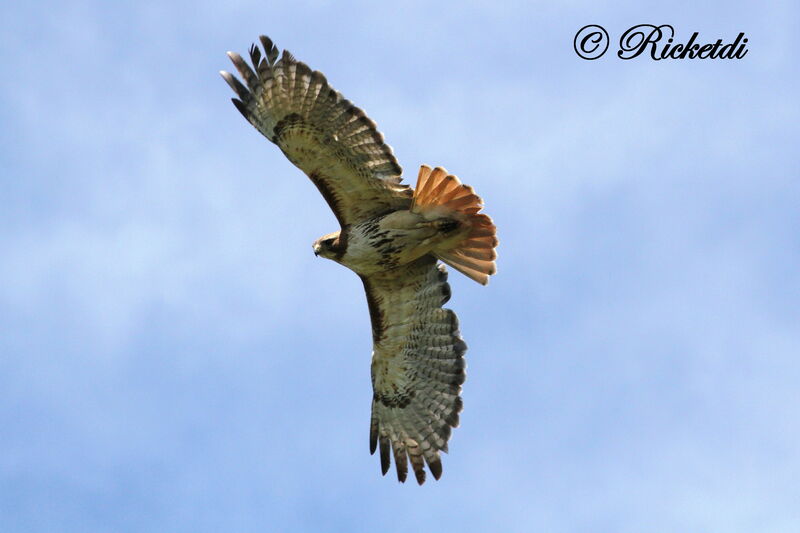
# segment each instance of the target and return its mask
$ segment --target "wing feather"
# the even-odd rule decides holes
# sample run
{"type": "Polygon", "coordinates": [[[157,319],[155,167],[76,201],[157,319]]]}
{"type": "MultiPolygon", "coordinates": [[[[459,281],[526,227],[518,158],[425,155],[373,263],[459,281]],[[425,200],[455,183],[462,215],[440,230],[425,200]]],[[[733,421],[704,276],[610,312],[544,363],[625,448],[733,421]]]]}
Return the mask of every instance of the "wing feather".
{"type": "Polygon", "coordinates": [[[366,114],[330,86],[323,74],[298,61],[286,50],[278,60],[278,50],[269,38],[262,36],[260,40],[265,54],[254,44],[250,50],[251,67],[238,53],[228,53],[244,84],[227,72],[220,72],[239,98],[232,99],[236,107],[253,126],[281,149],[290,161],[308,175],[323,195],[343,227],[399,209],[407,209],[411,202],[411,188],[401,183],[402,169],[374,122],[366,114]]]}
{"type": "Polygon", "coordinates": [[[389,271],[362,277],[367,295],[373,329],[373,352],[372,369],[373,395],[369,450],[374,453],[379,442],[382,473],[388,472],[391,446],[399,481],[406,480],[409,461],[419,484],[425,481],[425,462],[436,480],[442,475],[440,452],[446,450],[452,427],[457,427],[462,404],[460,393],[465,377],[464,353],[467,346],[461,338],[455,312],[441,307],[449,300],[450,290],[444,265],[437,265],[433,256],[425,256],[415,262],[389,271]]]}

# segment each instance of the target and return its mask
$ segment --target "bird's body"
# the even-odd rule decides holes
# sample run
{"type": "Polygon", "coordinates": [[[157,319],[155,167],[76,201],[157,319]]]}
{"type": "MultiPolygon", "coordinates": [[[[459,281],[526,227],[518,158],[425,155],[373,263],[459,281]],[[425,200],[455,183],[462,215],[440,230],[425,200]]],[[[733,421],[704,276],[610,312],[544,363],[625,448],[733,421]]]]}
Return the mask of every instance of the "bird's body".
{"type": "Polygon", "coordinates": [[[495,271],[495,228],[490,218],[480,213],[482,202],[472,189],[441,168],[420,167],[416,190],[401,183],[401,167],[373,123],[362,111],[331,88],[322,74],[312,70],[285,51],[280,59],[271,39],[261,36],[265,57],[255,45],[249,50],[253,69],[237,54],[229,54],[246,85],[224,71],[222,75],[237,94],[234,104],[250,123],[280,148],[289,160],[307,174],[333,210],[342,228],[317,240],[313,245],[315,254],[335,261],[358,273],[364,285],[372,324],[373,342],[372,374],[373,395],[369,450],[374,453],[380,444],[381,468],[385,475],[393,453],[399,481],[405,481],[409,460],[420,485],[425,479],[424,463],[438,480],[441,474],[440,451],[446,451],[451,429],[457,426],[462,404],[460,393],[465,376],[463,355],[467,346],[461,338],[455,313],[441,306],[451,297],[446,272],[439,259],[483,285],[495,271]]]}
{"type": "Polygon", "coordinates": [[[453,217],[445,215],[430,220],[423,215],[406,210],[399,210],[349,226],[340,232],[324,236],[314,244],[315,252],[333,260],[349,268],[359,275],[371,275],[405,265],[431,252],[436,246],[447,245],[449,241],[461,239],[468,229],[464,227],[453,217]]]}

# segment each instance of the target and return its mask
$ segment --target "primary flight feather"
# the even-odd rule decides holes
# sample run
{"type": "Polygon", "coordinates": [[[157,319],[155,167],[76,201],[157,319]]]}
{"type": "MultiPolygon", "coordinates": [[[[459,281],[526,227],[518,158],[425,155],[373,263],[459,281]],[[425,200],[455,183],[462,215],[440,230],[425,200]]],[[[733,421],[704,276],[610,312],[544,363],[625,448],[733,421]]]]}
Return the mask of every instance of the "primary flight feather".
{"type": "Polygon", "coordinates": [[[372,375],[373,393],[370,433],[370,453],[379,449],[382,472],[386,474],[393,454],[399,482],[406,481],[409,461],[418,482],[425,482],[425,463],[437,480],[442,473],[439,451],[446,451],[452,427],[457,427],[462,404],[460,393],[465,377],[464,353],[467,347],[461,337],[455,312],[441,307],[451,297],[444,262],[483,285],[495,271],[496,228],[488,216],[480,213],[483,201],[472,190],[442,168],[420,167],[416,190],[401,183],[401,167],[372,120],[328,84],[325,77],[294,58],[288,51],[280,52],[268,37],[259,37],[265,54],[254,44],[250,50],[251,66],[236,53],[228,53],[244,83],[224,70],[222,76],[236,93],[233,104],[256,129],[278,146],[288,159],[310,177],[334,212],[341,230],[322,237],[313,244],[315,254],[338,262],[359,274],[366,292],[373,333],[372,375]]]}

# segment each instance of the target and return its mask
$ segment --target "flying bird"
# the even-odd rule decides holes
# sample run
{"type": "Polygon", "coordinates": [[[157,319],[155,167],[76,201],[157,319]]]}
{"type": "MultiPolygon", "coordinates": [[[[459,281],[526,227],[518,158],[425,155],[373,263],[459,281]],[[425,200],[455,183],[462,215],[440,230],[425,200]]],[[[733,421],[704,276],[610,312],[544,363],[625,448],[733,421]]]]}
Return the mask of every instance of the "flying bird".
{"type": "Polygon", "coordinates": [[[244,83],[226,71],[220,73],[238,97],[231,100],[244,117],[312,180],[336,216],[341,229],[313,242],[314,253],[353,270],[363,282],[371,320],[373,341],[371,372],[373,391],[369,440],[371,455],[379,448],[382,474],[387,474],[393,454],[399,482],[406,481],[409,460],[418,483],[425,482],[425,462],[436,480],[443,474],[439,451],[447,452],[451,429],[458,426],[462,406],[461,387],[465,379],[464,343],[454,311],[442,307],[451,296],[446,270],[439,260],[485,286],[495,269],[496,228],[489,216],[481,213],[482,199],[442,167],[421,166],[415,190],[401,182],[402,169],[373,120],[329,85],[324,75],[312,70],[285,49],[281,55],[269,37],[259,37],[265,55],[254,43],[249,50],[251,66],[235,53],[227,52],[244,83]]]}

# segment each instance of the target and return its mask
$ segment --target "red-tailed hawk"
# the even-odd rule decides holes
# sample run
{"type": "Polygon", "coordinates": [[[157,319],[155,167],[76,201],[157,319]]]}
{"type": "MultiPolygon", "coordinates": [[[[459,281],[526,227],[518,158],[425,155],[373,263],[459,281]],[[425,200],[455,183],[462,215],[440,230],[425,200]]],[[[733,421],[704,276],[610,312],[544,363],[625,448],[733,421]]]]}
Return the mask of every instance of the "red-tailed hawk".
{"type": "Polygon", "coordinates": [[[220,72],[239,98],[232,99],[236,107],[255,128],[279,147],[289,160],[310,177],[334,212],[342,229],[317,240],[313,245],[314,253],[346,266],[360,276],[366,292],[373,333],[372,377],[373,393],[370,433],[370,453],[379,447],[382,472],[385,476],[393,453],[399,482],[406,480],[409,459],[419,485],[425,481],[424,462],[437,480],[443,472],[439,452],[446,451],[452,427],[457,427],[462,404],[460,393],[465,377],[465,349],[454,311],[441,307],[451,296],[446,271],[439,259],[483,285],[495,271],[497,237],[492,219],[480,212],[483,202],[471,189],[441,168],[421,167],[415,191],[401,183],[401,167],[372,120],[328,84],[325,77],[284,51],[282,56],[269,38],[260,36],[266,57],[255,44],[250,49],[251,68],[237,53],[228,53],[245,84],[227,72],[220,72]]]}

